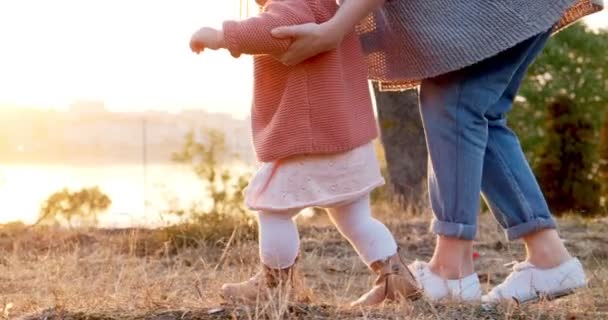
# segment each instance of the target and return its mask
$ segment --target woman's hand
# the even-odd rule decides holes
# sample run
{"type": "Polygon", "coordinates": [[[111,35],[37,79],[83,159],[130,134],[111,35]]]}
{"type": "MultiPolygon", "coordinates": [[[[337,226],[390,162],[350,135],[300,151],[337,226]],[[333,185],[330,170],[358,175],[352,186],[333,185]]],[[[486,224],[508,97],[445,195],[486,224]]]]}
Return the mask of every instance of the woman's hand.
{"type": "Polygon", "coordinates": [[[332,28],[328,23],[322,24],[309,23],[300,25],[279,27],[272,30],[272,35],[277,38],[284,39],[290,38],[294,40],[287,51],[282,56],[277,57],[284,65],[295,65],[307,59],[322,53],[336,48],[342,40],[344,35],[338,28],[332,28]]]}
{"type": "Polygon", "coordinates": [[[194,33],[191,38],[190,43],[190,48],[194,53],[198,54],[206,48],[213,50],[216,50],[225,47],[225,42],[223,32],[219,30],[213,28],[207,27],[203,27],[194,33]]]}
{"type": "Polygon", "coordinates": [[[283,63],[287,65],[295,65],[320,53],[334,49],[339,45],[345,35],[354,30],[355,25],[375,9],[385,2],[385,0],[347,0],[341,2],[340,8],[333,18],[328,21],[321,24],[316,24],[312,23],[293,26],[279,27],[272,30],[273,37],[284,39],[289,38],[293,39],[293,42],[287,51],[281,56],[277,58],[283,63]]]}

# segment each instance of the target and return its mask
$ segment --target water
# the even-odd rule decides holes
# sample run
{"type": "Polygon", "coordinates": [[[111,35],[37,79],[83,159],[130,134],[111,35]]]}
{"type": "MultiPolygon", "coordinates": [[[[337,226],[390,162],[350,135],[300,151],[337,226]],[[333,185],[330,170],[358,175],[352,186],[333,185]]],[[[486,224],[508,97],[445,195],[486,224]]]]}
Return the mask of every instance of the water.
{"type": "MultiPolygon", "coordinates": [[[[112,199],[112,204],[108,211],[100,217],[100,227],[120,227],[137,226],[154,227],[169,224],[172,220],[168,220],[166,215],[161,215],[162,211],[173,208],[187,208],[195,201],[205,204],[204,186],[189,167],[170,164],[149,165],[144,169],[143,165],[107,165],[75,166],[49,165],[18,165],[0,166],[0,223],[16,221],[31,223],[36,221],[42,203],[53,193],[65,187],[75,191],[85,187],[97,186],[112,199]]],[[[241,172],[247,168],[235,168],[235,172],[241,172]]]]}

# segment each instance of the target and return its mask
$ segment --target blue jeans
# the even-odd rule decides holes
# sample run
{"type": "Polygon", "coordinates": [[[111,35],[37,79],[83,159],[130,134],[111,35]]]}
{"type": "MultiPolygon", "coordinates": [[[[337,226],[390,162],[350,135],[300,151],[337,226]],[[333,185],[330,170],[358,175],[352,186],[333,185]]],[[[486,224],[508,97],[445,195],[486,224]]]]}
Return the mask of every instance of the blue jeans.
{"type": "Polygon", "coordinates": [[[543,194],[525,157],[516,134],[507,126],[506,117],[528,68],[542,50],[550,35],[548,31],[529,39],[495,56],[460,70],[423,81],[420,88],[420,106],[429,153],[429,189],[431,204],[435,217],[430,228],[433,232],[440,235],[472,241],[476,235],[481,193],[492,213],[503,228],[509,240],[516,239],[538,230],[556,227],[543,194]]]}

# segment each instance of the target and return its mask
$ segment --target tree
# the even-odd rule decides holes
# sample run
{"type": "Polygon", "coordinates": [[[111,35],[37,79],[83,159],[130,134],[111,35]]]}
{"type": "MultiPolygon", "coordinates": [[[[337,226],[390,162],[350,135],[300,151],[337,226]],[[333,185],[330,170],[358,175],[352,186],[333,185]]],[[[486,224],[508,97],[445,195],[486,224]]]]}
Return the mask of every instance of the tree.
{"type": "Polygon", "coordinates": [[[598,171],[598,179],[600,183],[601,187],[601,191],[600,195],[601,205],[605,208],[608,204],[608,112],[605,112],[603,124],[600,133],[600,144],[598,150],[598,162],[599,166],[598,171]]]}
{"type": "Polygon", "coordinates": [[[572,210],[578,211],[582,215],[593,215],[597,213],[599,202],[599,185],[592,177],[593,153],[593,146],[591,141],[593,137],[592,125],[577,108],[573,100],[567,96],[563,95],[557,97],[548,107],[548,113],[546,127],[547,135],[536,170],[539,182],[544,192],[549,205],[554,213],[559,214],[572,210]]]}
{"type": "Polygon", "coordinates": [[[427,164],[427,152],[424,131],[419,110],[418,94],[416,89],[401,91],[380,91],[375,83],[374,89],[382,142],[384,147],[390,184],[396,199],[405,207],[415,213],[428,208],[428,203],[426,182],[427,164]]]}
{"type": "Polygon", "coordinates": [[[110,198],[97,187],[91,187],[89,188],[84,188],[78,191],[72,192],[65,188],[63,190],[53,193],[43,204],[39,214],[39,218],[36,224],[41,223],[53,223],[58,224],[67,223],[70,228],[76,220],[82,225],[87,225],[92,226],[98,223],[98,215],[108,209],[112,203],[110,198]]]}
{"type": "Polygon", "coordinates": [[[567,96],[576,103],[576,111],[591,124],[594,131],[594,141],[597,141],[598,133],[601,123],[601,118],[597,114],[603,114],[608,104],[608,38],[608,31],[595,32],[589,29],[584,24],[580,23],[572,26],[556,35],[550,40],[541,54],[531,66],[509,118],[510,124],[520,137],[524,149],[529,160],[535,166],[539,160],[539,154],[546,134],[542,125],[547,113],[546,106],[550,105],[557,95],[567,96]]]}

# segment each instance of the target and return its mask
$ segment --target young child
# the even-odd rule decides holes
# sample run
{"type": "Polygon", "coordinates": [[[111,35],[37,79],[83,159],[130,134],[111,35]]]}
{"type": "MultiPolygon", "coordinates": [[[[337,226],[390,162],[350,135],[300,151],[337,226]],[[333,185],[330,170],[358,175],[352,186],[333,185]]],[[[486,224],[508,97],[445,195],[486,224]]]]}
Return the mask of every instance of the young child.
{"type": "Polygon", "coordinates": [[[278,26],[325,22],[337,12],[336,0],[258,0],[262,8],[260,15],[245,20],[224,22],[222,30],[204,27],[193,34],[190,45],[193,52],[199,53],[206,49],[227,48],[235,58],[243,54],[254,54],[254,95],[252,109],[253,142],[257,156],[262,165],[246,190],[246,206],[258,213],[261,271],[246,282],[224,285],[221,290],[224,298],[242,301],[255,301],[260,291],[285,286],[294,287],[296,282],[293,270],[299,251],[299,234],[293,218],[305,207],[325,207],[331,219],[341,233],[352,245],[360,257],[378,276],[373,288],[351,305],[358,306],[372,306],[387,300],[418,297],[419,292],[416,281],[398,254],[397,244],[389,230],[371,214],[369,193],[384,183],[372,143],[377,136],[377,129],[367,82],[367,69],[358,38],[354,31],[344,39],[339,47],[295,66],[286,66],[272,57],[286,51],[291,41],[274,39],[270,30],[278,26]]]}

